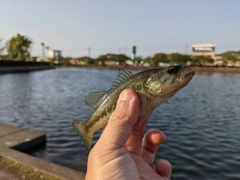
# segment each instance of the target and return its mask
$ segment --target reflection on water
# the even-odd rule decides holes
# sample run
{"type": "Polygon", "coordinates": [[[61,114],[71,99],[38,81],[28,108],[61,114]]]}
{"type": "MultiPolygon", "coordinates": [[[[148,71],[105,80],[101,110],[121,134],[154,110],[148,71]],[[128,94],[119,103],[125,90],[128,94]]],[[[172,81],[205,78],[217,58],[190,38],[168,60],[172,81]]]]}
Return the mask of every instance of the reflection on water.
{"type": "MultiPolygon", "coordinates": [[[[159,148],[156,159],[162,158],[167,159],[173,164],[173,174],[172,179],[240,179],[240,76],[236,75],[210,74],[212,75],[196,75],[187,87],[170,100],[170,105],[165,104],[156,109],[151,117],[148,125],[148,129],[154,128],[162,130],[166,134],[167,138],[163,145],[159,148]]],[[[9,74],[0,76],[0,121],[6,123],[32,129],[43,132],[47,134],[47,144],[45,149],[34,153],[35,156],[79,170],[84,170],[86,164],[87,154],[81,140],[71,126],[71,122],[76,121],[86,121],[93,111],[93,110],[84,104],[84,95],[92,91],[109,89],[113,79],[116,75],[118,71],[103,69],[83,69],[69,68],[36,72],[23,74],[9,74]]],[[[94,138],[95,142],[99,135],[99,131],[94,138]]]]}

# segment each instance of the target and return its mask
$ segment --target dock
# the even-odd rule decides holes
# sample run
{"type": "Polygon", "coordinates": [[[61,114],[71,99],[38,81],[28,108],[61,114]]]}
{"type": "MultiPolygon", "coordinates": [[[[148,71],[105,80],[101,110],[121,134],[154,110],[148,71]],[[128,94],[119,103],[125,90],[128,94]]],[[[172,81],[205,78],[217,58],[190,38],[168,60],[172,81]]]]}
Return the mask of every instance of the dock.
{"type": "Polygon", "coordinates": [[[39,147],[44,145],[46,142],[46,135],[43,133],[10,125],[2,123],[0,123],[0,179],[9,180],[45,180],[82,180],[85,178],[85,174],[81,172],[47,161],[37,158],[26,153],[28,152],[32,152],[39,147]]]}

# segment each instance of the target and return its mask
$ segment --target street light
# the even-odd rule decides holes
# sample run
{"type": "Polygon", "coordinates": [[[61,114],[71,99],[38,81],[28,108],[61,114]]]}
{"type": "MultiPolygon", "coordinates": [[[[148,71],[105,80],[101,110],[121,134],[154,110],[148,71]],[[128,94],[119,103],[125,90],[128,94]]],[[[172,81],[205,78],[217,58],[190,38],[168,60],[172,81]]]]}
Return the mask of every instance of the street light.
{"type": "Polygon", "coordinates": [[[45,43],[41,43],[41,44],[43,47],[43,58],[45,58],[45,43]]]}

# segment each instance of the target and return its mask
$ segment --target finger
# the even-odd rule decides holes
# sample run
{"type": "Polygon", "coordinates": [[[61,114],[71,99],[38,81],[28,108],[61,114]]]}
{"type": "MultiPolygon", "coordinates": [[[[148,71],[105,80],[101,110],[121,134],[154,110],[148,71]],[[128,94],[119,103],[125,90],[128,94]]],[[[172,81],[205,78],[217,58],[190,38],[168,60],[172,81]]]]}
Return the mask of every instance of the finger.
{"type": "Polygon", "coordinates": [[[146,118],[146,119],[139,127],[139,123],[137,122],[133,127],[130,135],[125,145],[125,148],[127,148],[129,152],[135,153],[136,154],[140,154],[142,145],[142,140],[144,136],[144,131],[145,133],[146,126],[148,122],[149,117],[150,117],[153,110],[151,110],[146,118]]]}
{"type": "Polygon", "coordinates": [[[144,160],[151,166],[153,165],[154,159],[158,148],[160,144],[164,142],[166,138],[166,137],[163,132],[162,132],[158,130],[149,130],[144,137],[142,144],[141,155],[144,160]]]}
{"type": "Polygon", "coordinates": [[[169,161],[165,160],[158,160],[155,165],[155,171],[161,176],[163,177],[161,178],[170,179],[172,170],[172,166],[169,161]]]}
{"type": "Polygon", "coordinates": [[[128,151],[133,153],[136,154],[140,154],[141,148],[141,144],[144,134],[144,133],[146,126],[147,122],[144,122],[144,123],[139,126],[140,125],[135,124],[132,129],[131,133],[127,141],[124,146],[128,151]]]}
{"type": "Polygon", "coordinates": [[[139,100],[137,94],[132,90],[128,89],[121,92],[121,93],[119,97],[115,111],[111,115],[107,125],[102,134],[97,144],[102,144],[104,148],[105,147],[107,148],[116,149],[123,146],[126,142],[131,132],[132,128],[132,127],[136,122],[138,118],[139,114],[139,100]]]}

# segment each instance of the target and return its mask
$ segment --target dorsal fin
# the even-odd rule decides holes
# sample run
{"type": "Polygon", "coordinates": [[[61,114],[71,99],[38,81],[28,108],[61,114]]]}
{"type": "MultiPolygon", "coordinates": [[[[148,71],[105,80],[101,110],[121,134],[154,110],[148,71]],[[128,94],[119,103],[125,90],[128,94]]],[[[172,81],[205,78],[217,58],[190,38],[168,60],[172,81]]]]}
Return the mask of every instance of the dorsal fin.
{"type": "Polygon", "coordinates": [[[118,87],[132,76],[133,76],[133,73],[129,70],[123,69],[125,70],[120,71],[117,76],[114,80],[113,84],[111,89],[115,89],[118,88],[118,87]]]}
{"type": "Polygon", "coordinates": [[[85,98],[85,104],[95,109],[96,109],[98,103],[103,96],[105,96],[108,91],[102,91],[100,92],[92,92],[86,95],[85,98]]]}

